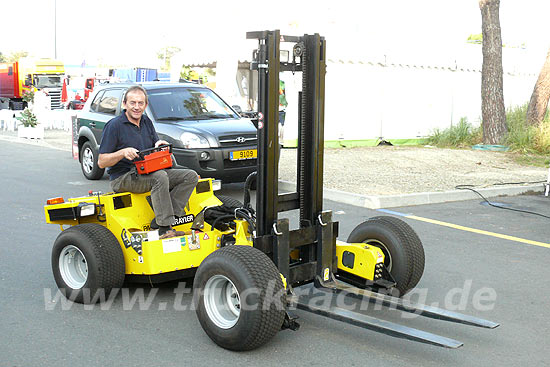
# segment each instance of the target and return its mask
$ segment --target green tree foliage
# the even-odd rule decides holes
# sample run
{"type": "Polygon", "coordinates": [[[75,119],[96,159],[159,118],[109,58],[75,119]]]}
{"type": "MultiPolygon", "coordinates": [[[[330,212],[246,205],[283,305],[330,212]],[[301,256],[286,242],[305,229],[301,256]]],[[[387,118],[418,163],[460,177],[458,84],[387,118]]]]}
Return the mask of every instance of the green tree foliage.
{"type": "Polygon", "coordinates": [[[182,50],[178,47],[172,46],[167,46],[158,51],[157,54],[158,59],[163,61],[163,65],[162,70],[169,71],[171,67],[171,58],[176,54],[182,50]]]}
{"type": "Polygon", "coordinates": [[[187,66],[183,66],[180,73],[180,79],[190,81],[202,83],[206,83],[209,76],[215,75],[214,69],[206,68],[200,68],[200,72],[187,66]]]}
{"type": "Polygon", "coordinates": [[[473,34],[468,37],[467,42],[469,43],[478,44],[482,44],[482,42],[483,38],[481,33],[479,34],[473,34]]]}
{"type": "Polygon", "coordinates": [[[18,51],[10,53],[10,55],[6,57],[6,61],[4,62],[8,62],[13,63],[19,61],[19,59],[23,58],[28,56],[29,53],[26,51],[18,51]]]}

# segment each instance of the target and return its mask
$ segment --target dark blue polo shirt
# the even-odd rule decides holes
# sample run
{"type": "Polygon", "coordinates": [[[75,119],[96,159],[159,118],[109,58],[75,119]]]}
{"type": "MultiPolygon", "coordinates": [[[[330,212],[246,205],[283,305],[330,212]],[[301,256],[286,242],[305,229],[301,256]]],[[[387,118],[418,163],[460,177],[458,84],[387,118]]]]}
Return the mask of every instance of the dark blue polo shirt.
{"type": "MultiPolygon", "coordinates": [[[[140,151],[145,149],[152,148],[159,139],[151,121],[146,115],[142,115],[139,127],[130,122],[127,117],[124,110],[120,115],[110,120],[105,126],[103,130],[101,143],[99,149],[99,154],[112,153],[124,148],[132,147],[140,151]]],[[[111,181],[131,170],[134,164],[125,158],[113,166],[106,169],[110,177],[111,181]]]]}

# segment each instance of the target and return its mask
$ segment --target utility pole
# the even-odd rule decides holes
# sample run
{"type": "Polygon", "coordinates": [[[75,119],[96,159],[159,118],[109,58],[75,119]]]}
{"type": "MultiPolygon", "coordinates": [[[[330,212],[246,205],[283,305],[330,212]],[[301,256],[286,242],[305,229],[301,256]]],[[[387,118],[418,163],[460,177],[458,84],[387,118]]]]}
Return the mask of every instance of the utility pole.
{"type": "Polygon", "coordinates": [[[54,0],[54,58],[57,59],[57,17],[56,4],[57,0],[54,0]]]}

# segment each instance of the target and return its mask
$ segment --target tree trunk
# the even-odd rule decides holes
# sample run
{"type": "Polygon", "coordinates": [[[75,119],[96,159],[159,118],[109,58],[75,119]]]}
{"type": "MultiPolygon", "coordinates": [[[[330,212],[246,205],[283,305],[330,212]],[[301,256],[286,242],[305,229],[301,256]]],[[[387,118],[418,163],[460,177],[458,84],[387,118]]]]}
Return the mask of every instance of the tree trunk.
{"type": "Polygon", "coordinates": [[[481,90],[482,104],[482,114],[483,140],[485,144],[500,144],[503,140],[507,131],[503,92],[502,44],[499,16],[499,10],[500,0],[480,0],[479,3],[482,15],[482,47],[483,57],[481,90]]]}
{"type": "Polygon", "coordinates": [[[547,109],[550,96],[550,48],[549,50],[546,59],[536,83],[530,100],[527,112],[527,122],[532,125],[538,125],[544,119],[547,109]]]}

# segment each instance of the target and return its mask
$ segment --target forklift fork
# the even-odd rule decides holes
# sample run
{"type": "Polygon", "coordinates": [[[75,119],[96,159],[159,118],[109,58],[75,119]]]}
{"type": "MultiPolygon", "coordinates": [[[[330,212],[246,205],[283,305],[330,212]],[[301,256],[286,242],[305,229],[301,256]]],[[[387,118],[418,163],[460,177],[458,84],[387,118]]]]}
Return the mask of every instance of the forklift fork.
{"type": "MultiPolygon", "coordinates": [[[[457,348],[464,344],[456,340],[434,334],[388,321],[379,319],[344,308],[331,305],[319,305],[313,301],[314,297],[307,295],[300,295],[292,294],[288,300],[290,305],[299,309],[321,315],[336,320],[341,321],[396,337],[407,339],[448,348],[457,348]]],[[[479,327],[492,329],[498,327],[498,323],[426,305],[406,301],[402,299],[367,290],[349,286],[333,278],[328,283],[318,278],[318,289],[324,292],[349,296],[359,301],[365,300],[380,305],[387,306],[393,310],[398,310],[430,318],[437,319],[479,327]]]]}

